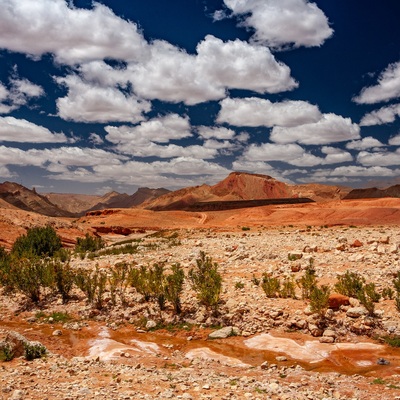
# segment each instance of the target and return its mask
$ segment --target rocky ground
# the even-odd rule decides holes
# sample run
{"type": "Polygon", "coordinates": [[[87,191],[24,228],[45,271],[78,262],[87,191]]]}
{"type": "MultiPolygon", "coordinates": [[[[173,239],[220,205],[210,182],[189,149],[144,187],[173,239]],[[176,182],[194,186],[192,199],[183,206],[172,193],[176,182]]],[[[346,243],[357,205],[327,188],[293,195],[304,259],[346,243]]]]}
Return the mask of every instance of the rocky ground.
{"type": "MultiPolygon", "coordinates": [[[[36,340],[47,346],[48,357],[31,361],[17,357],[13,361],[0,363],[0,399],[150,399],[171,398],[194,399],[391,399],[400,398],[400,351],[383,344],[379,337],[400,335],[400,314],[396,309],[394,300],[384,299],[377,303],[374,318],[369,317],[356,299],[336,310],[329,310],[326,316],[326,326],[322,329],[297,288],[297,299],[268,298],[256,281],[265,272],[278,276],[300,278],[307,266],[313,263],[320,283],[333,285],[338,275],[348,270],[360,273],[369,282],[374,282],[379,292],[392,285],[393,278],[400,269],[400,232],[397,226],[352,227],[348,226],[327,227],[317,226],[292,227],[273,227],[253,226],[248,230],[241,227],[227,231],[219,229],[180,229],[159,235],[135,234],[131,238],[141,238],[138,254],[97,257],[91,260],[74,257],[71,263],[72,267],[108,269],[122,260],[142,266],[164,261],[167,266],[179,262],[187,273],[203,250],[219,264],[223,279],[222,300],[217,317],[200,305],[189,284],[185,284],[182,302],[184,312],[179,320],[170,309],[160,312],[156,303],[145,303],[133,289],[128,289],[128,306],[111,306],[107,301],[103,311],[93,310],[79,292],[66,306],[57,297],[38,307],[23,307],[26,303],[22,295],[0,296],[0,325],[4,338],[10,331],[17,331],[30,340],[36,340]],[[222,339],[209,339],[208,335],[222,327],[234,327],[235,335],[222,339]],[[62,323],[48,318],[55,312],[69,314],[72,320],[62,323]],[[384,366],[377,362],[384,358],[384,366]]],[[[104,237],[109,243],[128,239],[117,235],[104,237]]]]}

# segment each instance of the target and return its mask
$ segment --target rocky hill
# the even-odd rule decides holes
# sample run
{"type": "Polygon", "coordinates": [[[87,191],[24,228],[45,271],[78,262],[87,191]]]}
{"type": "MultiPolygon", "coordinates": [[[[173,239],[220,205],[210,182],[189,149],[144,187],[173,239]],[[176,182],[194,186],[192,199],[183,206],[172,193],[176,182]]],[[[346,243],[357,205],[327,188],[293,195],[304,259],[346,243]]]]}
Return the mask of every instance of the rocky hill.
{"type": "Polygon", "coordinates": [[[344,199],[352,199],[375,198],[382,198],[389,197],[400,198],[400,185],[395,185],[385,189],[379,189],[375,187],[374,188],[360,189],[353,189],[346,195],[344,199]]]}
{"type": "Polygon", "coordinates": [[[343,187],[315,184],[291,185],[277,180],[267,175],[243,173],[244,172],[233,172],[226,178],[215,185],[211,186],[205,184],[200,186],[191,187],[178,190],[159,197],[153,201],[143,203],[144,208],[155,210],[182,209],[186,209],[194,204],[198,202],[233,201],[246,200],[256,200],[273,199],[308,198],[318,202],[340,199],[346,196],[351,189],[343,187]]]}
{"type": "Polygon", "coordinates": [[[162,188],[157,189],[143,188],[139,188],[134,194],[129,195],[125,193],[122,194],[115,191],[109,192],[102,196],[94,195],[77,194],[55,193],[49,193],[43,194],[48,200],[55,204],[60,208],[74,214],[83,215],[87,212],[112,208],[129,208],[137,206],[148,200],[153,200],[162,195],[169,193],[169,190],[162,188]]]}
{"type": "Polygon", "coordinates": [[[46,197],[37,193],[35,189],[31,190],[19,184],[6,181],[0,185],[0,199],[9,204],[19,209],[38,213],[43,215],[55,217],[71,217],[73,214],[61,208],[54,204],[46,197]]]}

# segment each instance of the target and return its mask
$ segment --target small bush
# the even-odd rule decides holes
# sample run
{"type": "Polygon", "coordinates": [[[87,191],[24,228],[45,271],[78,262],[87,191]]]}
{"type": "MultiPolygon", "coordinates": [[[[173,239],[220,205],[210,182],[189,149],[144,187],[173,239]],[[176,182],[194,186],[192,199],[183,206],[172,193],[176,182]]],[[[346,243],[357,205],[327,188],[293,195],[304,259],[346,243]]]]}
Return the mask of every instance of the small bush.
{"type": "Polygon", "coordinates": [[[363,288],[360,292],[359,290],[357,297],[361,304],[365,307],[368,312],[369,317],[370,316],[374,316],[375,309],[375,305],[373,300],[370,296],[370,295],[366,289],[367,288],[363,288]]]}
{"type": "Polygon", "coordinates": [[[280,284],[280,282],[278,278],[274,277],[271,276],[266,273],[263,273],[261,286],[265,293],[268,298],[275,298],[279,296],[280,284]]]}
{"type": "Polygon", "coordinates": [[[165,288],[166,282],[166,278],[164,274],[164,265],[155,263],[153,266],[154,267],[149,269],[149,285],[152,297],[155,298],[159,306],[160,310],[165,310],[166,294],[165,288]]]}
{"type": "Polygon", "coordinates": [[[30,361],[39,358],[41,358],[46,355],[47,350],[46,349],[41,343],[35,342],[31,342],[29,343],[25,343],[24,348],[24,355],[26,359],[26,360],[30,361]]]}
{"type": "Polygon", "coordinates": [[[260,280],[261,279],[257,278],[253,273],[251,281],[255,286],[259,286],[260,284],[260,280]]]}
{"type": "Polygon", "coordinates": [[[99,237],[90,236],[87,232],[84,238],[77,238],[76,241],[75,251],[78,253],[94,252],[104,247],[104,241],[99,237]]]}
{"type": "Polygon", "coordinates": [[[70,293],[73,287],[75,279],[75,275],[69,264],[70,263],[63,263],[59,261],[55,260],[51,262],[50,261],[50,265],[53,269],[54,279],[54,284],[58,292],[62,297],[63,304],[67,303],[70,297],[70,293]]]}
{"type": "Polygon", "coordinates": [[[10,344],[8,343],[4,343],[0,348],[0,361],[2,361],[6,362],[11,361],[14,357],[14,353],[10,344]]]}
{"type": "Polygon", "coordinates": [[[46,256],[51,257],[62,247],[60,238],[52,227],[48,226],[46,227],[37,227],[29,229],[26,235],[19,236],[13,245],[11,253],[19,258],[24,257],[30,258],[38,256],[39,257],[46,256]]]}
{"type": "Polygon", "coordinates": [[[329,303],[330,288],[326,285],[321,285],[320,287],[316,286],[312,289],[310,296],[310,305],[311,311],[317,313],[322,317],[323,317],[328,307],[329,303]]]}
{"type": "Polygon", "coordinates": [[[189,274],[188,276],[191,282],[192,288],[196,291],[199,301],[207,307],[217,308],[219,303],[222,286],[222,277],[218,270],[218,264],[213,262],[211,257],[208,257],[204,252],[200,252],[200,256],[196,261],[196,267],[189,270],[189,274]]]}
{"type": "Polygon", "coordinates": [[[244,283],[240,281],[236,282],[234,286],[236,290],[239,290],[244,288],[244,283]]]}
{"type": "Polygon", "coordinates": [[[127,287],[129,283],[128,276],[129,278],[131,268],[126,262],[120,262],[122,263],[117,263],[111,271],[111,275],[108,278],[109,288],[110,286],[111,300],[114,306],[116,303],[116,297],[118,293],[122,305],[126,305],[126,299],[125,295],[127,287]]]}
{"type": "Polygon", "coordinates": [[[394,297],[394,290],[389,287],[382,289],[382,296],[385,300],[386,299],[392,300],[394,297]]]}
{"type": "Polygon", "coordinates": [[[4,287],[8,293],[12,290],[12,277],[10,273],[11,273],[11,258],[4,248],[4,247],[0,246],[0,285],[4,287]]]}
{"type": "Polygon", "coordinates": [[[279,291],[280,297],[285,298],[291,298],[295,299],[296,297],[295,289],[295,285],[294,281],[292,277],[288,278],[285,278],[279,291]]]}
{"type": "Polygon", "coordinates": [[[37,258],[24,258],[13,260],[12,266],[10,272],[11,283],[14,288],[24,294],[34,303],[38,303],[40,300],[42,288],[46,287],[51,288],[53,285],[53,271],[46,260],[42,260],[37,258]]]}
{"type": "Polygon", "coordinates": [[[314,270],[313,266],[311,262],[310,264],[306,269],[304,274],[297,282],[298,286],[301,288],[302,294],[302,299],[310,299],[311,293],[313,289],[317,284],[317,280],[315,275],[316,273],[315,268],[314,270]]]}
{"type": "Polygon", "coordinates": [[[180,296],[183,289],[183,285],[185,277],[184,272],[182,268],[179,264],[174,264],[171,268],[172,273],[166,276],[166,281],[165,292],[167,300],[171,302],[173,305],[175,313],[179,315],[182,312],[180,296]]]}
{"type": "Polygon", "coordinates": [[[149,301],[151,298],[152,290],[150,286],[150,272],[146,266],[142,266],[138,269],[133,268],[130,272],[129,277],[129,282],[131,286],[135,288],[138,293],[143,295],[145,301],[149,301]]]}
{"type": "Polygon", "coordinates": [[[85,294],[87,298],[88,303],[94,305],[97,309],[101,309],[103,306],[103,296],[106,288],[107,276],[104,271],[100,271],[96,266],[96,269],[93,273],[89,271],[83,269],[79,269],[75,275],[75,282],[78,288],[82,290],[85,294]]]}
{"type": "Polygon", "coordinates": [[[363,291],[363,287],[366,280],[359,274],[354,272],[347,271],[344,275],[338,277],[338,281],[334,287],[337,292],[346,296],[357,298],[360,292],[363,291]]]}

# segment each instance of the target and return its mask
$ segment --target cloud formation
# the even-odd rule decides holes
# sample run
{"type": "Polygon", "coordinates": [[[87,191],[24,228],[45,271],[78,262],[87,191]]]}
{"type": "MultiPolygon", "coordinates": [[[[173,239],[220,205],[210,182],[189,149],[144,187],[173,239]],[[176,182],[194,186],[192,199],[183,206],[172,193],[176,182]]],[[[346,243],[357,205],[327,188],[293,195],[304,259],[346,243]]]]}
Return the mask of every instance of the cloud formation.
{"type": "Polygon", "coordinates": [[[360,140],[354,140],[346,144],[346,148],[350,150],[365,150],[373,148],[383,147],[385,145],[380,142],[380,141],[370,136],[369,137],[365,137],[360,140]]]}
{"type": "Polygon", "coordinates": [[[281,48],[290,45],[294,47],[307,46],[305,47],[320,46],[334,33],[329,24],[328,19],[315,3],[311,3],[307,0],[224,0],[225,5],[232,11],[234,15],[239,16],[242,20],[242,25],[254,30],[253,40],[274,48],[281,48]]]}
{"type": "Polygon", "coordinates": [[[139,31],[136,24],[127,21],[117,16],[107,7],[99,3],[94,2],[91,10],[73,7],[72,2],[62,0],[42,0],[38,1],[26,0],[0,0],[0,47],[15,52],[25,53],[35,57],[40,57],[48,52],[54,55],[57,62],[71,65],[87,61],[108,58],[136,61],[141,60],[146,53],[148,45],[139,31]]]}
{"type": "Polygon", "coordinates": [[[299,126],[289,127],[283,127],[277,126],[272,129],[270,138],[273,142],[282,144],[287,143],[292,143],[296,142],[308,145],[318,145],[334,143],[358,139],[360,138],[360,129],[358,125],[352,122],[350,118],[345,118],[334,114],[330,113],[328,114],[324,114],[318,122],[305,124],[299,126]]]}
{"type": "Polygon", "coordinates": [[[41,143],[65,143],[69,141],[63,133],[52,133],[46,128],[35,124],[23,119],[19,119],[10,116],[6,117],[0,117],[0,142],[41,143]]]}
{"type": "Polygon", "coordinates": [[[10,88],[8,89],[5,85],[0,82],[0,114],[7,114],[27,104],[33,98],[38,98],[44,95],[44,91],[42,87],[33,83],[26,79],[21,79],[17,77],[10,78],[10,88]]]}
{"type": "Polygon", "coordinates": [[[323,162],[323,158],[313,155],[297,144],[286,144],[262,143],[262,145],[252,144],[244,151],[242,156],[239,161],[243,160],[252,162],[257,161],[281,161],[292,165],[308,167],[318,165],[323,162]]]}
{"type": "Polygon", "coordinates": [[[380,75],[378,79],[378,83],[374,86],[367,87],[363,89],[359,95],[353,98],[353,101],[360,104],[373,104],[382,102],[386,102],[390,100],[395,99],[400,97],[400,61],[389,65],[380,75]]]}
{"type": "Polygon", "coordinates": [[[381,151],[373,152],[369,152],[363,151],[359,153],[357,157],[357,161],[362,165],[367,166],[393,166],[400,165],[400,147],[396,151],[392,152],[385,152],[381,151]]]}
{"type": "Polygon", "coordinates": [[[320,121],[322,115],[317,106],[304,101],[286,101],[278,103],[273,103],[265,99],[252,97],[250,98],[226,98],[220,102],[221,108],[217,118],[217,123],[227,123],[234,126],[244,126],[255,127],[260,126],[271,127],[276,126],[291,127],[320,121]]]}
{"type": "Polygon", "coordinates": [[[397,117],[400,116],[400,104],[394,104],[389,106],[383,107],[379,109],[366,114],[360,121],[360,126],[367,126],[380,125],[389,123],[394,122],[397,117]]]}
{"type": "Polygon", "coordinates": [[[94,84],[86,82],[76,75],[70,75],[64,78],[56,78],[57,83],[64,85],[68,88],[68,95],[56,101],[59,116],[63,119],[86,123],[93,122],[105,123],[110,122],[130,122],[135,123],[144,119],[143,113],[151,111],[151,103],[140,99],[133,94],[125,94],[115,87],[101,87],[94,84]]]}

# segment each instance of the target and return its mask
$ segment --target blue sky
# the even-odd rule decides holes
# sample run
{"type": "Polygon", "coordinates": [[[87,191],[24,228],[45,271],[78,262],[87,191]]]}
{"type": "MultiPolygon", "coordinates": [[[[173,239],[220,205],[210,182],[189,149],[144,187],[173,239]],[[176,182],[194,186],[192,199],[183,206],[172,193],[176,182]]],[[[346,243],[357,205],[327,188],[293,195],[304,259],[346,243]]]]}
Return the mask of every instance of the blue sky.
{"type": "Polygon", "coordinates": [[[81,0],[0,0],[0,179],[15,181],[43,192],[105,193],[110,190],[132,193],[139,187],[164,187],[172,189],[205,183],[214,184],[235,170],[266,174],[291,183],[314,182],[362,187],[373,185],[386,186],[400,182],[400,3],[396,0],[321,0],[314,2],[303,0],[132,0],[103,0],[96,2],[81,0]]]}

